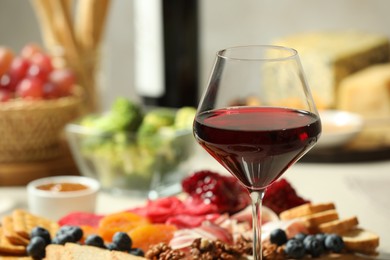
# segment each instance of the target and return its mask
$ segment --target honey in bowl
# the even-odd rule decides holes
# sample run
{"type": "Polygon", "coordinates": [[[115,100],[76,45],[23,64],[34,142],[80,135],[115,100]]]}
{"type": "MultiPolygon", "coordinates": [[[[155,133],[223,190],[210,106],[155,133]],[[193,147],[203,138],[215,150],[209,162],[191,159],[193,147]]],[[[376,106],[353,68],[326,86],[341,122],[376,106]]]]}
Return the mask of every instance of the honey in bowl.
{"type": "Polygon", "coordinates": [[[63,182],[65,183],[54,183],[44,184],[37,186],[37,189],[55,192],[62,192],[77,191],[84,190],[88,189],[88,186],[78,183],[70,183],[63,182]]]}
{"type": "Polygon", "coordinates": [[[77,211],[90,212],[95,212],[96,200],[100,186],[99,182],[92,178],[81,176],[64,176],[52,176],[31,181],[27,186],[27,192],[28,206],[29,210],[32,214],[45,216],[47,218],[53,220],[57,220],[71,212],[77,211]]]}

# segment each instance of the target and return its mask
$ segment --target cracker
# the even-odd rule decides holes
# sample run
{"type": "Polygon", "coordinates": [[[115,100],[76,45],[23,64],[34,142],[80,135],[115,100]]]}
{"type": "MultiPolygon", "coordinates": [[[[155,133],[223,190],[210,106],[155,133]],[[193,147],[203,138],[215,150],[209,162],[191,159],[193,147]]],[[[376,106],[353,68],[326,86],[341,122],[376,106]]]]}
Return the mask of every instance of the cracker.
{"type": "Polygon", "coordinates": [[[10,216],[5,216],[2,218],[3,236],[7,238],[12,244],[17,245],[21,245],[25,246],[28,245],[29,241],[29,240],[23,237],[16,233],[13,227],[13,218],[10,216]]]}
{"type": "Polygon", "coordinates": [[[10,242],[4,234],[3,227],[0,227],[0,254],[16,255],[21,256],[26,255],[26,247],[21,245],[15,245],[10,242]]]}
{"type": "Polygon", "coordinates": [[[33,229],[35,227],[39,226],[48,230],[52,237],[54,237],[59,227],[59,225],[55,222],[45,218],[36,216],[26,211],[19,209],[17,209],[12,212],[13,224],[14,231],[21,236],[25,238],[29,239],[29,235],[33,229]]]}
{"type": "Polygon", "coordinates": [[[46,255],[44,259],[50,260],[54,260],[67,259],[69,259],[64,256],[65,251],[65,247],[63,245],[53,244],[49,244],[46,248],[46,255]]]}

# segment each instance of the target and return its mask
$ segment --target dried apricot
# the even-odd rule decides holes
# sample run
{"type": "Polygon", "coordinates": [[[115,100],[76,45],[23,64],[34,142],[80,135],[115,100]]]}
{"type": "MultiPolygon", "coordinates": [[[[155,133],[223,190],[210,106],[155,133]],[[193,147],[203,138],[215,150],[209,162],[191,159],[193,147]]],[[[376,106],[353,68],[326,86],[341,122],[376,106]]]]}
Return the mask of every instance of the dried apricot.
{"type": "Polygon", "coordinates": [[[148,224],[151,222],[146,218],[130,212],[120,212],[116,213],[110,214],[104,217],[100,220],[98,229],[98,233],[105,241],[110,242],[112,241],[112,238],[115,233],[120,231],[123,232],[128,232],[133,229],[137,227],[143,225],[148,224]]]}
{"type": "Polygon", "coordinates": [[[128,232],[133,242],[133,248],[141,248],[145,253],[151,245],[157,244],[161,242],[168,243],[173,238],[174,234],[177,229],[175,225],[159,224],[150,224],[139,226],[128,232]]]}

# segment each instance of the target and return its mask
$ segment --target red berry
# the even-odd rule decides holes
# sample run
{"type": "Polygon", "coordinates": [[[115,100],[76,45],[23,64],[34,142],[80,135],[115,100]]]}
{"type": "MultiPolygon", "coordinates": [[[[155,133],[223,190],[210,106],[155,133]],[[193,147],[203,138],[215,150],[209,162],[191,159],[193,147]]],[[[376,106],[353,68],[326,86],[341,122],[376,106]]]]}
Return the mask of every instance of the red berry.
{"type": "Polygon", "coordinates": [[[203,200],[207,205],[207,203],[216,205],[221,213],[225,212],[232,213],[239,211],[249,205],[250,201],[247,191],[243,188],[235,178],[230,176],[224,176],[214,172],[205,170],[206,171],[199,171],[184,179],[182,183],[183,190],[194,198],[203,200]]]}
{"type": "Polygon", "coordinates": [[[275,182],[267,188],[263,200],[263,205],[268,207],[276,213],[279,214],[283,211],[303,204],[309,202],[304,199],[297,194],[295,190],[287,180],[283,178],[275,182]]]}

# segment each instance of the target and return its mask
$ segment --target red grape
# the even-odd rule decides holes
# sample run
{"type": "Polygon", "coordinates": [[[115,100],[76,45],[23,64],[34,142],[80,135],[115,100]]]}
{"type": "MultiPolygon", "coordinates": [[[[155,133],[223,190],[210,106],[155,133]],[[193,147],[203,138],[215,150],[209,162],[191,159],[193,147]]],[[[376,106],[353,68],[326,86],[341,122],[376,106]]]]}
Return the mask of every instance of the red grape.
{"type": "Polygon", "coordinates": [[[30,62],[26,59],[18,56],[19,57],[14,58],[12,62],[9,70],[10,76],[17,80],[18,81],[24,78],[25,77],[30,66],[30,62]]]}
{"type": "Polygon", "coordinates": [[[71,70],[67,69],[58,69],[52,71],[49,76],[49,81],[53,83],[58,86],[58,87],[61,91],[62,95],[67,96],[65,95],[70,95],[74,85],[75,85],[76,79],[75,75],[71,70]]]}
{"type": "Polygon", "coordinates": [[[68,69],[58,69],[54,68],[51,56],[46,53],[38,44],[30,43],[24,46],[17,57],[10,48],[0,46],[0,102],[13,98],[44,99],[53,99],[71,95],[73,87],[76,82],[76,77],[72,70],[68,69]]]}
{"type": "Polygon", "coordinates": [[[40,69],[45,71],[48,73],[52,71],[53,69],[52,61],[50,56],[43,53],[37,52],[39,53],[35,53],[31,58],[31,63],[37,65],[40,69]]]}
{"type": "Polygon", "coordinates": [[[11,99],[12,96],[11,91],[10,91],[6,89],[0,89],[0,102],[5,102],[11,99]]]}
{"type": "Polygon", "coordinates": [[[16,88],[17,82],[17,80],[13,77],[7,73],[7,74],[2,75],[0,78],[0,88],[9,90],[10,91],[14,92],[16,88]]]}
{"type": "Polygon", "coordinates": [[[43,84],[41,80],[37,78],[25,78],[18,83],[16,90],[16,94],[17,96],[22,98],[39,99],[43,98],[43,84]]]}
{"type": "Polygon", "coordinates": [[[41,48],[38,44],[34,43],[30,43],[30,44],[25,45],[22,49],[20,53],[20,56],[26,59],[30,59],[37,53],[41,53],[43,52],[41,48]]]}
{"type": "Polygon", "coordinates": [[[35,64],[31,64],[31,65],[28,70],[27,75],[29,77],[34,77],[38,78],[42,81],[44,82],[47,80],[49,73],[49,71],[45,71],[47,70],[43,67],[38,66],[40,65],[35,64]]]}
{"type": "Polygon", "coordinates": [[[14,57],[14,54],[11,49],[10,49],[6,47],[1,47],[0,45],[0,76],[6,73],[9,69],[11,64],[14,57]]]}
{"type": "Polygon", "coordinates": [[[62,95],[61,89],[55,84],[51,82],[47,82],[43,84],[43,97],[46,99],[55,99],[61,97],[62,95]]]}

